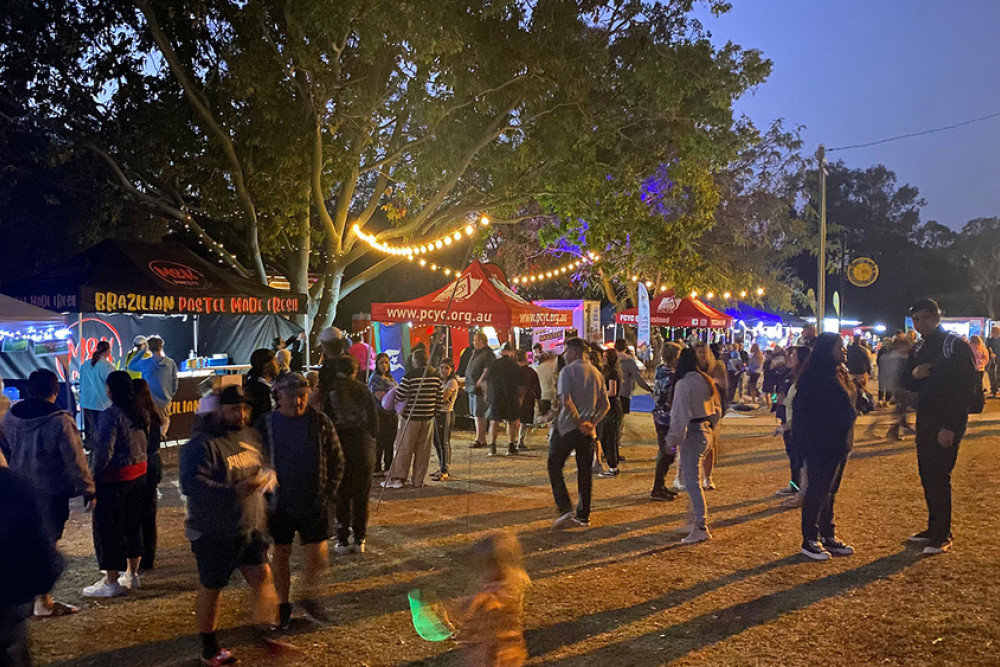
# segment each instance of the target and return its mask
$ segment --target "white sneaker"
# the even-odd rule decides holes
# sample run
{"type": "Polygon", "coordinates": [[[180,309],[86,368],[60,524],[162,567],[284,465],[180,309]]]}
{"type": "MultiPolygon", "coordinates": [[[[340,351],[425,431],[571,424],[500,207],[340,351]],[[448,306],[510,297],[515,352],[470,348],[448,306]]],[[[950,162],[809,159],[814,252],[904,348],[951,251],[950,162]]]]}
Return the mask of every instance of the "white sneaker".
{"type": "Polygon", "coordinates": [[[563,514],[558,517],[553,521],[552,528],[553,530],[557,530],[562,528],[568,525],[572,522],[575,517],[575,513],[571,511],[563,514]]]}
{"type": "Polygon", "coordinates": [[[715,490],[716,488],[714,483],[711,479],[705,479],[702,483],[703,490],[715,490]]]}
{"type": "Polygon", "coordinates": [[[352,553],[351,547],[348,543],[344,542],[338,542],[334,547],[335,553],[339,555],[346,555],[352,553]]]}
{"type": "Polygon", "coordinates": [[[140,579],[138,574],[130,574],[127,572],[120,576],[119,583],[125,588],[129,590],[136,590],[140,589],[140,579]]]}
{"type": "Polygon", "coordinates": [[[683,483],[678,480],[675,480],[673,484],[673,488],[678,491],[683,493],[686,489],[683,483]]]}
{"type": "Polygon", "coordinates": [[[682,544],[693,544],[711,539],[711,535],[707,528],[694,528],[688,535],[681,539],[682,544]]]}
{"type": "Polygon", "coordinates": [[[405,486],[402,480],[387,480],[380,483],[381,488],[394,489],[401,489],[405,486]]]}
{"type": "Polygon", "coordinates": [[[103,578],[91,586],[85,587],[82,591],[83,597],[106,598],[110,598],[125,595],[127,591],[119,582],[110,583],[103,578]]]}

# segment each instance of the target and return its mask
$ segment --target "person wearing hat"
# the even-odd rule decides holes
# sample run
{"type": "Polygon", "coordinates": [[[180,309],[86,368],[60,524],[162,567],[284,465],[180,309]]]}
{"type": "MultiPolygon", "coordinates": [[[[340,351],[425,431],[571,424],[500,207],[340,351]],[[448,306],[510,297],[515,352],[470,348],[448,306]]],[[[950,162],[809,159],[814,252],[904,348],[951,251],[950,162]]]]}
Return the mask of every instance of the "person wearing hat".
{"type": "Polygon", "coordinates": [[[170,409],[173,397],[178,389],[178,371],[176,363],[164,353],[164,340],[159,336],[150,336],[147,340],[150,356],[142,356],[136,355],[128,364],[128,371],[140,371],[142,379],[146,380],[149,386],[160,423],[161,440],[165,440],[169,429],[170,421],[170,409]]]}
{"type": "Polygon", "coordinates": [[[118,369],[127,371],[134,380],[142,377],[141,372],[128,369],[133,360],[147,358],[151,356],[148,347],[148,342],[146,337],[142,335],[138,335],[134,337],[132,347],[121,361],[118,369]]]}
{"type": "Polygon", "coordinates": [[[182,446],[179,463],[180,489],[187,499],[186,533],[196,560],[200,583],[195,606],[195,620],[202,644],[201,662],[212,667],[235,662],[234,655],[219,645],[216,634],[222,588],[227,586],[234,570],[238,568],[250,587],[254,619],[263,631],[269,629],[277,619],[277,601],[267,557],[268,543],[263,533],[262,517],[265,513],[263,491],[274,479],[263,469],[259,437],[256,431],[247,428],[251,405],[240,386],[227,386],[220,392],[217,406],[212,412],[198,417],[192,439],[182,446]]]}
{"type": "Polygon", "coordinates": [[[302,584],[305,597],[300,604],[308,617],[317,622],[327,622],[326,614],[314,596],[316,583],[328,564],[327,540],[331,538],[330,509],[337,501],[337,491],[344,472],[344,458],[337,432],[331,420],[322,412],[309,405],[309,384],[305,377],[297,373],[290,373],[281,377],[276,384],[277,410],[266,414],[255,424],[262,437],[263,464],[276,472],[278,486],[271,498],[268,514],[268,525],[275,544],[273,563],[275,581],[279,602],[279,628],[286,629],[290,623],[292,608],[290,601],[290,559],[293,540],[297,532],[305,552],[305,563],[302,584]]]}

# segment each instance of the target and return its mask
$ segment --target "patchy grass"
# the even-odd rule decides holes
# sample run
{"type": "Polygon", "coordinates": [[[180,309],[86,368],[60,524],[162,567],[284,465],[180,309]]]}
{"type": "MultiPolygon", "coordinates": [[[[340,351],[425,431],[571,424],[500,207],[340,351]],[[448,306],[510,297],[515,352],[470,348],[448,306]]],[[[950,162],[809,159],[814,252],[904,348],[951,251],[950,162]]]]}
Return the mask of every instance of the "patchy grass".
{"type": "MultiPolygon", "coordinates": [[[[304,650],[287,664],[344,665],[457,664],[455,644],[422,642],[410,626],[405,592],[416,587],[435,589],[442,597],[463,594],[470,582],[459,555],[476,537],[501,526],[518,532],[533,581],[527,600],[526,633],[532,664],[588,667],[708,664],[717,665],[887,664],[892,665],[999,665],[1000,553],[993,545],[1000,505],[997,450],[1000,445],[1000,413],[992,402],[964,442],[954,477],[955,551],[929,560],[902,544],[909,533],[924,528],[925,514],[912,439],[897,444],[873,439],[862,424],[837,502],[838,532],[859,550],[854,557],[814,563],[798,555],[799,513],[781,509],[773,492],[787,482],[787,465],[780,439],[771,436],[772,422],[765,418],[724,420],[723,457],[715,475],[719,489],[708,494],[713,541],[682,548],[673,530],[684,522],[686,498],[668,504],[647,501],[655,447],[649,415],[633,414],[626,421],[624,474],[614,479],[595,479],[592,528],[553,533],[548,529],[555,512],[546,476],[542,432],[531,437],[532,451],[518,457],[487,460],[482,450],[467,450],[467,434],[456,433],[453,480],[419,490],[387,491],[373,518],[365,556],[335,557],[322,594],[338,622],[322,628],[298,619],[288,638],[304,650]]],[[[82,606],[78,616],[32,622],[33,652],[40,665],[193,665],[199,647],[192,623],[196,568],[182,529],[183,511],[175,482],[175,450],[167,455],[157,569],[142,579],[143,589],[125,598],[95,602],[79,598],[80,589],[98,578],[90,534],[90,517],[75,507],[63,548],[72,563],[56,589],[57,598],[82,606]]],[[[248,664],[269,664],[245,630],[246,587],[235,578],[223,597],[221,639],[248,664]]]]}

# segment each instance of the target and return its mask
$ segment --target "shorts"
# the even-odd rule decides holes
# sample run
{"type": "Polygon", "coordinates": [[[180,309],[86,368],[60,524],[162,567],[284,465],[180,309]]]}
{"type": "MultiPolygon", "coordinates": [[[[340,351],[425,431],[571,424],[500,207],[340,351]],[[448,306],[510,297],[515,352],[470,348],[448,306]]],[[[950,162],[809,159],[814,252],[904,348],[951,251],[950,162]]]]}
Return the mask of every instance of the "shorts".
{"type": "Polygon", "coordinates": [[[71,497],[61,495],[39,494],[39,498],[43,517],[46,523],[46,529],[52,543],[54,544],[62,538],[65,525],[70,515],[69,501],[71,497]]]}
{"type": "Polygon", "coordinates": [[[191,546],[196,559],[200,584],[207,589],[218,590],[224,588],[228,583],[234,570],[240,567],[257,566],[267,563],[268,542],[257,532],[251,534],[226,537],[218,537],[204,536],[192,541],[191,546]]]}
{"type": "Polygon", "coordinates": [[[477,392],[468,394],[469,402],[469,414],[474,417],[479,418],[485,418],[488,404],[485,396],[477,392]]]}
{"type": "Polygon", "coordinates": [[[622,414],[630,414],[631,397],[619,397],[621,408],[622,414]]]}
{"type": "Polygon", "coordinates": [[[530,402],[531,403],[521,405],[519,409],[519,421],[523,424],[533,424],[535,419],[534,401],[530,402]]]}
{"type": "Polygon", "coordinates": [[[305,516],[295,516],[279,509],[269,513],[268,520],[269,531],[276,545],[290,545],[293,541],[295,534],[299,533],[300,545],[324,542],[332,537],[328,511],[325,507],[305,516]]]}
{"type": "Polygon", "coordinates": [[[538,408],[539,416],[544,420],[547,418],[552,408],[552,401],[547,399],[540,399],[538,402],[538,408]]]}

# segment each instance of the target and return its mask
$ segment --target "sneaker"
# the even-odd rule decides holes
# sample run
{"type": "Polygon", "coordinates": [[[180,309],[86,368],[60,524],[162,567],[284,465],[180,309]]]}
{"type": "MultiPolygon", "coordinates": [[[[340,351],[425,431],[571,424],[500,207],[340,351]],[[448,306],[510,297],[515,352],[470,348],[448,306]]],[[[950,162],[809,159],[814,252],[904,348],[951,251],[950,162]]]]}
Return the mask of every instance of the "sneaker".
{"type": "Polygon", "coordinates": [[[506,455],[509,456],[516,456],[519,452],[517,445],[514,443],[510,443],[507,450],[506,455]]]}
{"type": "Polygon", "coordinates": [[[430,479],[433,481],[447,481],[450,477],[448,472],[438,471],[430,475],[430,479]]]}
{"type": "Polygon", "coordinates": [[[557,530],[565,527],[571,522],[575,519],[575,515],[573,511],[562,514],[553,521],[552,526],[552,530],[557,530]]]}
{"type": "Polygon", "coordinates": [[[352,553],[350,545],[347,541],[338,541],[334,548],[335,553],[339,555],[346,555],[352,553]]]}
{"type": "Polygon", "coordinates": [[[127,591],[119,582],[108,582],[103,578],[92,585],[85,587],[82,591],[83,597],[106,598],[110,598],[125,595],[127,591]]]}
{"type": "Polygon", "coordinates": [[[677,498],[677,494],[666,489],[655,489],[650,494],[650,499],[654,501],[672,501],[677,498]]]}
{"type": "Polygon", "coordinates": [[[698,527],[690,531],[685,537],[681,539],[682,544],[694,544],[711,539],[711,535],[707,527],[698,527]]]}
{"type": "Polygon", "coordinates": [[[487,454],[488,457],[495,457],[497,454],[496,444],[494,443],[490,445],[487,454]]]}
{"type": "Polygon", "coordinates": [[[795,494],[797,495],[787,498],[781,502],[781,506],[787,508],[798,508],[802,507],[803,503],[803,496],[800,494],[795,494]]]}
{"type": "Polygon", "coordinates": [[[818,540],[807,540],[802,542],[801,553],[814,560],[827,560],[831,558],[831,555],[818,540]]]}
{"type": "Polygon", "coordinates": [[[471,449],[484,448],[488,445],[485,443],[479,441],[475,441],[469,445],[470,450],[471,449]]]}
{"type": "Polygon", "coordinates": [[[608,470],[600,472],[598,475],[600,477],[617,477],[619,474],[619,470],[616,468],[609,468],[608,470]]]}
{"type": "Polygon", "coordinates": [[[291,603],[279,603],[279,618],[277,628],[283,631],[289,629],[291,624],[292,608],[291,603]]]}
{"type": "Polygon", "coordinates": [[[590,523],[589,519],[581,519],[574,516],[572,520],[575,525],[582,527],[589,527],[590,523]]]}
{"type": "Polygon", "coordinates": [[[944,553],[950,550],[952,546],[952,541],[950,538],[943,541],[937,541],[928,543],[924,548],[922,553],[925,555],[936,555],[944,553]]]}
{"type": "Polygon", "coordinates": [[[929,530],[925,530],[909,536],[906,540],[913,543],[926,544],[930,542],[929,530]]]}
{"type": "Polygon", "coordinates": [[[209,658],[202,656],[200,660],[202,664],[208,667],[220,667],[223,665],[235,664],[239,660],[227,649],[221,647],[216,654],[209,658]]]}
{"type": "Polygon", "coordinates": [[[703,490],[715,490],[716,488],[714,483],[711,479],[705,479],[702,483],[703,490]]]}
{"type": "Polygon", "coordinates": [[[530,448],[523,442],[519,442],[517,447],[519,451],[526,451],[530,448]]]}
{"type": "Polygon", "coordinates": [[[380,487],[388,489],[402,489],[404,485],[403,480],[387,480],[380,483],[380,487]]]}
{"type": "Polygon", "coordinates": [[[130,574],[127,572],[120,576],[119,583],[125,588],[129,590],[136,590],[140,589],[140,579],[138,574],[130,574]]]}
{"type": "Polygon", "coordinates": [[[683,483],[678,480],[675,480],[672,486],[673,489],[678,492],[685,492],[686,489],[683,483]]]}
{"type": "Polygon", "coordinates": [[[34,603],[33,615],[36,617],[54,617],[70,615],[79,612],[77,607],[63,602],[53,601],[51,605],[47,606],[37,598],[34,603]]]}
{"type": "Polygon", "coordinates": [[[331,622],[331,618],[327,611],[318,601],[311,599],[301,601],[300,605],[307,619],[316,624],[327,624],[331,622]]]}
{"type": "Polygon", "coordinates": [[[836,538],[823,538],[821,542],[823,547],[833,556],[849,556],[854,555],[855,551],[854,547],[847,544],[836,538]]]}
{"type": "Polygon", "coordinates": [[[797,494],[799,490],[797,486],[793,483],[789,483],[789,485],[775,492],[775,496],[792,496],[797,494]]]}
{"type": "Polygon", "coordinates": [[[360,554],[365,553],[365,539],[360,540],[356,540],[350,547],[351,553],[360,554]]]}
{"type": "Polygon", "coordinates": [[[599,475],[603,474],[604,470],[603,465],[595,462],[592,466],[591,470],[593,475],[599,475]]]}

